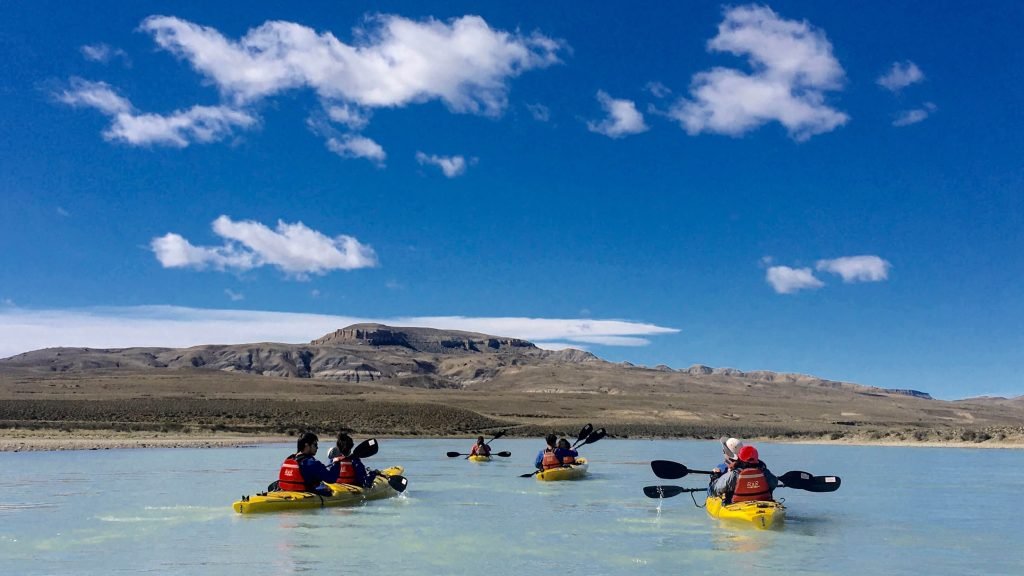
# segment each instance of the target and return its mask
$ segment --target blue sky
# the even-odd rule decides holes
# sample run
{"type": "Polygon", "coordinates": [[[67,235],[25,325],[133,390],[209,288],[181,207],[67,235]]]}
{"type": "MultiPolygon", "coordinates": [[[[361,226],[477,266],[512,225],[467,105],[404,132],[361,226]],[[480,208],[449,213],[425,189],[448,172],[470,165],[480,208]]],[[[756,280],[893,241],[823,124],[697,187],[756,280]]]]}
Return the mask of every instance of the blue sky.
{"type": "Polygon", "coordinates": [[[210,2],[59,3],[4,3],[0,20],[0,103],[0,357],[47,346],[182,345],[263,341],[303,342],[355,320],[424,325],[525,337],[551,347],[578,346],[613,361],[684,368],[693,364],[802,373],[877,386],[925,390],[941,398],[1024,394],[1024,189],[1022,113],[1024,12],[1018,3],[866,3],[776,2],[760,4],[648,2],[625,9],[618,3],[252,2],[244,9],[210,2]]]}

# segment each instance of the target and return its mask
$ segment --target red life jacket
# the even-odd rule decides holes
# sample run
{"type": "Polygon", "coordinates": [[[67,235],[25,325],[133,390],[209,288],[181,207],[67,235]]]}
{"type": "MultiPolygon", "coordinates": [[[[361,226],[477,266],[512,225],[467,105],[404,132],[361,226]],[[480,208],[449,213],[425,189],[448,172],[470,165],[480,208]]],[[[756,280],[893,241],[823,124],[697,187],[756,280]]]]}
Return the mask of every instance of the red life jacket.
{"type": "Polygon", "coordinates": [[[562,466],[562,462],[556,457],[553,450],[549,448],[546,448],[542,460],[542,468],[545,470],[556,468],[560,468],[562,466]]]}
{"type": "Polygon", "coordinates": [[[484,444],[475,444],[471,450],[471,455],[490,456],[490,449],[488,445],[484,444]]]}
{"type": "Polygon", "coordinates": [[[310,456],[299,453],[289,456],[283,463],[279,475],[279,489],[283,491],[294,491],[303,492],[308,491],[305,480],[301,471],[300,463],[310,456]]]}
{"type": "Polygon", "coordinates": [[[355,484],[356,476],[356,472],[354,464],[351,462],[350,457],[337,457],[333,460],[338,463],[338,476],[335,482],[345,484],[355,484]]]}
{"type": "Polygon", "coordinates": [[[773,501],[769,484],[765,475],[761,468],[746,468],[739,470],[734,491],[730,502],[734,503],[750,501],[773,501]]]}

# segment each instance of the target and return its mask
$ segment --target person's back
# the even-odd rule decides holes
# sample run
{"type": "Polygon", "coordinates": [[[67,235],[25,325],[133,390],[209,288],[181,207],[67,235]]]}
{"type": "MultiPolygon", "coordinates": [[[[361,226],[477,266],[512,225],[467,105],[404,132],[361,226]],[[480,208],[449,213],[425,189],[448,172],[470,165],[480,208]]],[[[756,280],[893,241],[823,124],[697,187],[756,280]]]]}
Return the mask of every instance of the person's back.
{"type": "Polygon", "coordinates": [[[285,459],[279,472],[278,489],[288,491],[313,492],[323,491],[320,487],[322,482],[333,482],[337,474],[337,465],[328,467],[316,460],[315,456],[318,446],[318,438],[314,433],[306,432],[297,441],[297,451],[285,459]]]}
{"type": "Polygon", "coordinates": [[[578,457],[578,452],[572,449],[567,439],[563,438],[558,441],[556,449],[554,451],[554,456],[558,461],[561,466],[571,465],[576,463],[576,457],[578,457]]]}
{"type": "Polygon", "coordinates": [[[553,434],[550,434],[545,437],[546,447],[539,452],[535,460],[535,467],[540,470],[544,470],[561,466],[560,462],[554,453],[556,446],[557,437],[553,434]]]}
{"type": "Polygon", "coordinates": [[[373,480],[368,477],[365,467],[359,458],[352,456],[354,442],[350,436],[342,432],[338,436],[336,445],[337,451],[332,449],[331,454],[335,454],[332,460],[337,465],[338,469],[336,477],[332,482],[365,487],[373,480]]]}
{"type": "Polygon", "coordinates": [[[484,441],[484,439],[481,435],[471,449],[470,456],[490,456],[491,452],[490,448],[484,441]]]}
{"type": "Polygon", "coordinates": [[[772,493],[778,485],[778,480],[761,460],[755,446],[744,446],[739,452],[737,461],[733,469],[714,481],[710,487],[713,494],[723,496],[727,504],[751,501],[773,501],[772,493]]]}

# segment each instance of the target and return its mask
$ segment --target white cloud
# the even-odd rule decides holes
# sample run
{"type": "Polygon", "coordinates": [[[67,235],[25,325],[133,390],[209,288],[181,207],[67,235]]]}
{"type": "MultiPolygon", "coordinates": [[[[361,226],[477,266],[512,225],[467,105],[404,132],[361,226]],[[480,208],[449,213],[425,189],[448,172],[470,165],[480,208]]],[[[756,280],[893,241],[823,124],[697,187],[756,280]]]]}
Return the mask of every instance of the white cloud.
{"type": "MultiPolygon", "coordinates": [[[[569,347],[586,348],[575,343],[604,338],[609,345],[615,345],[615,337],[652,336],[678,333],[678,329],[662,327],[653,324],[614,320],[521,318],[511,317],[414,317],[368,318],[311,314],[256,311],[204,309],[163,306],[146,306],[63,310],[0,309],[0,358],[36,349],[61,346],[108,348],[139,346],[182,347],[213,343],[234,344],[263,342],[305,343],[347,325],[363,322],[371,322],[399,326],[416,326],[468,331],[530,340],[550,349],[569,347]]],[[[640,339],[626,338],[627,345],[640,339]]]]}
{"type": "Polygon", "coordinates": [[[753,73],[719,67],[694,75],[690,88],[691,98],[678,100],[668,113],[691,135],[708,132],[739,136],[770,121],[777,121],[786,127],[791,137],[799,141],[830,131],[848,122],[849,116],[825,104],[825,92],[841,89],[845,74],[832,52],[832,46],[823,32],[804,21],[784,20],[766,6],[746,5],[728,9],[715,37],[708,42],[709,51],[727,52],[739,56],[746,56],[753,73]]]}
{"type": "MultiPolygon", "coordinates": [[[[450,178],[454,178],[464,173],[467,166],[467,161],[463,156],[459,155],[449,157],[434,155],[428,155],[418,150],[415,157],[417,161],[420,165],[434,165],[440,168],[446,177],[450,178]]],[[[470,158],[469,164],[475,163],[476,158],[470,158]]]]}
{"type": "Polygon", "coordinates": [[[769,267],[766,273],[766,279],[776,292],[782,294],[787,294],[806,289],[817,289],[823,287],[824,283],[815,277],[810,268],[802,268],[796,269],[782,265],[769,267]]]}
{"type": "Polygon", "coordinates": [[[551,115],[550,110],[547,106],[537,103],[535,104],[527,104],[526,107],[534,119],[541,122],[549,122],[551,115]]]}
{"type": "Polygon", "coordinates": [[[65,217],[70,217],[70,213],[64,208],[60,206],[56,207],[56,211],[58,215],[67,218],[65,217]]]}
{"type": "Polygon", "coordinates": [[[871,255],[861,255],[819,260],[816,265],[817,270],[824,271],[840,275],[845,283],[882,281],[888,279],[888,272],[891,267],[891,263],[877,256],[871,255]]]}
{"type": "Polygon", "coordinates": [[[343,124],[349,128],[356,131],[363,129],[368,125],[370,117],[370,113],[355,106],[342,103],[344,104],[328,104],[325,108],[330,119],[335,122],[343,124]]]}
{"type": "Polygon", "coordinates": [[[598,91],[596,98],[609,116],[599,122],[588,122],[587,126],[590,131],[606,135],[612,138],[618,138],[628,135],[641,133],[647,131],[648,127],[644,121],[643,115],[637,109],[633,101],[624,99],[615,99],[603,91],[598,91]]]}
{"type": "Polygon", "coordinates": [[[930,102],[926,102],[919,108],[901,111],[893,121],[892,125],[898,127],[906,126],[922,122],[937,110],[937,106],[930,102]]]}
{"type": "Polygon", "coordinates": [[[364,158],[382,166],[386,158],[386,153],[381,145],[369,138],[358,134],[350,134],[341,136],[329,138],[326,143],[327,149],[344,158],[364,158]]]}
{"type": "Polygon", "coordinates": [[[666,98],[672,94],[672,90],[660,82],[654,81],[647,83],[644,88],[647,91],[657,98],[666,98]]]}
{"type": "Polygon", "coordinates": [[[92,82],[73,77],[70,82],[70,88],[56,95],[57,99],[66,104],[76,107],[87,107],[94,108],[111,118],[111,126],[103,133],[105,140],[120,141],[133,145],[167,145],[182,148],[193,142],[207,143],[220,140],[232,134],[236,127],[247,128],[257,124],[257,119],[246,112],[223,106],[194,106],[187,110],[179,110],[167,116],[149,113],[138,113],[127,99],[119,95],[105,82],[92,82]]]}
{"type": "Polygon", "coordinates": [[[178,234],[170,233],[152,240],[151,247],[159,262],[166,268],[211,268],[219,270],[235,269],[243,271],[266,265],[274,266],[288,274],[300,278],[308,274],[324,274],[331,270],[349,270],[376,266],[378,262],[373,249],[350,236],[342,235],[332,238],[309,228],[300,222],[293,224],[278,221],[276,231],[254,221],[234,221],[223,214],[212,223],[214,232],[226,240],[225,245],[213,247],[195,246],[178,234]]]}
{"type": "Polygon", "coordinates": [[[894,62],[888,72],[880,77],[876,80],[877,84],[893,92],[898,92],[904,88],[915,83],[922,82],[925,78],[924,74],[915,63],[908,60],[903,62],[894,62]]]}
{"type": "Polygon", "coordinates": [[[231,301],[239,301],[244,300],[245,297],[244,294],[234,292],[230,289],[225,289],[224,291],[225,293],[231,301]]]}
{"type": "Polygon", "coordinates": [[[151,34],[159,46],[190,62],[197,71],[213,81],[225,95],[240,103],[250,102],[291,89],[309,88],[328,101],[336,100],[366,107],[394,107],[430,100],[441,100],[453,111],[497,115],[507,104],[507,80],[526,71],[556,64],[562,43],[537,33],[528,36],[493,29],[479,16],[466,16],[445,22],[432,19],[417,21],[393,15],[381,15],[369,18],[366,27],[353,31],[354,44],[346,44],[329,32],[318,33],[311,28],[292,22],[268,21],[236,41],[224,37],[218,30],[170,16],[151,16],[142,22],[141,29],[151,34]]]}
{"type": "Polygon", "coordinates": [[[112,47],[104,43],[88,45],[81,46],[80,50],[83,56],[88,60],[105,64],[110,62],[113,58],[120,58],[126,65],[130,65],[130,60],[127,54],[121,49],[112,47]]]}

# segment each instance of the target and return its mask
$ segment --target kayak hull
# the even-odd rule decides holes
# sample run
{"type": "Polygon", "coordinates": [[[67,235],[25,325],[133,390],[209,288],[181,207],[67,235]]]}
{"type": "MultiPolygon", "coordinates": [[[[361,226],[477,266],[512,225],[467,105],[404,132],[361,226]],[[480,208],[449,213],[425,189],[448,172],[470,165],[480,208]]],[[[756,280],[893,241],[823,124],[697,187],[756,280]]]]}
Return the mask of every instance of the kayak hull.
{"type": "Polygon", "coordinates": [[[478,463],[489,462],[493,459],[491,456],[473,455],[468,457],[469,461],[478,463]]]}
{"type": "Polygon", "coordinates": [[[330,507],[354,506],[368,500],[374,500],[396,496],[398,492],[388,484],[387,477],[402,474],[404,467],[396,466],[381,471],[370,487],[366,488],[345,484],[325,484],[331,488],[333,494],[328,496],[310,492],[279,491],[244,497],[240,500],[233,503],[232,507],[237,513],[244,514],[272,512],[330,507]]]}
{"type": "Polygon", "coordinates": [[[588,464],[586,458],[576,458],[576,464],[563,467],[550,469],[539,472],[535,475],[538,480],[543,481],[552,481],[575,480],[583,478],[587,474],[588,464]]]}
{"type": "Polygon", "coordinates": [[[708,496],[705,508],[709,516],[723,520],[752,526],[759,529],[769,529],[781,526],[785,519],[786,509],[781,503],[769,501],[754,501],[725,505],[722,498],[717,496],[708,496]]]}

